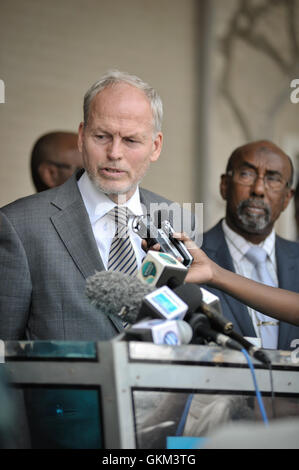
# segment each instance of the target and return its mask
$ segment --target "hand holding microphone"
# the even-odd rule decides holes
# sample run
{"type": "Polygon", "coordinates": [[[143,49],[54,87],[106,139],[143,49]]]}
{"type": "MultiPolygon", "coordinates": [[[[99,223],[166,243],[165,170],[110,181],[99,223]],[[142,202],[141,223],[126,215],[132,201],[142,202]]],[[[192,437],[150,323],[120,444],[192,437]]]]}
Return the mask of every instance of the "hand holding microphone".
{"type": "Polygon", "coordinates": [[[174,231],[170,223],[166,218],[162,216],[162,211],[160,210],[155,213],[156,224],[153,223],[149,214],[140,217],[136,217],[133,226],[133,230],[144,240],[146,240],[147,248],[151,248],[158,249],[173,256],[177,259],[181,259],[183,266],[190,267],[193,261],[193,258],[186,246],[180,239],[173,237],[174,231]]]}

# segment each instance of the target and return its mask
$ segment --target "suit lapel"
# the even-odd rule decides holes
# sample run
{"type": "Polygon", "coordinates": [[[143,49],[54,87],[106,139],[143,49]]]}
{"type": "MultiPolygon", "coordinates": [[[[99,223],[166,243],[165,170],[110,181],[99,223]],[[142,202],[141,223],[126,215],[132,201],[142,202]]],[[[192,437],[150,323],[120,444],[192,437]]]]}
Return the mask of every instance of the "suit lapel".
{"type": "MultiPolygon", "coordinates": [[[[58,187],[51,204],[59,210],[51,216],[51,220],[57,232],[74,262],[82,274],[85,279],[97,271],[101,271],[105,269],[95,240],[89,218],[79,191],[76,180],[76,175],[74,175],[63,185],[58,187]]],[[[141,202],[149,209],[150,200],[146,196],[146,192],[141,189],[140,194],[141,202]]],[[[77,174],[79,178],[82,173],[77,174]]]]}
{"type": "MultiPolygon", "coordinates": [[[[142,188],[139,189],[140,197],[140,201],[143,207],[144,206],[146,209],[147,213],[150,213],[150,204],[154,201],[147,195],[147,191],[142,188]]],[[[143,210],[144,212],[144,209],[143,210]]]]}
{"type": "Polygon", "coordinates": [[[75,177],[73,177],[60,187],[55,198],[51,204],[60,209],[50,218],[56,230],[74,262],[82,274],[84,278],[94,274],[95,270],[102,271],[104,267],[95,241],[90,221],[79,191],[77,185],[75,177]]]}

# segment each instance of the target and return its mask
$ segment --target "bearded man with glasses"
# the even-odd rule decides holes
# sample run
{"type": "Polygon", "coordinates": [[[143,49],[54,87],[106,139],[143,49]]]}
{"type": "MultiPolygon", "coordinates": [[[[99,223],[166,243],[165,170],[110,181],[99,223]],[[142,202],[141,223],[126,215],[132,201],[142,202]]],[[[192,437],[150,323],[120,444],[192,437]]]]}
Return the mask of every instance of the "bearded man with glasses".
{"type": "MultiPolygon", "coordinates": [[[[221,176],[220,190],[222,198],[226,201],[226,217],[204,234],[203,249],[211,259],[221,266],[249,278],[278,287],[299,292],[299,243],[284,240],[275,233],[274,226],[282,211],[286,209],[294,193],[292,188],[293,176],[293,166],[290,158],[274,143],[267,141],[259,141],[249,143],[234,150],[228,161],[226,173],[221,176]],[[262,252],[264,256],[262,271],[266,275],[258,278],[260,270],[257,261],[251,255],[252,250],[262,252]]],[[[291,349],[291,340],[299,338],[299,328],[287,323],[274,321],[270,318],[261,318],[260,314],[226,294],[216,289],[212,289],[215,294],[220,297],[223,313],[234,325],[234,329],[246,337],[255,338],[256,345],[271,349],[291,349]],[[270,332],[271,340],[267,341],[263,335],[264,328],[270,332]]]]}

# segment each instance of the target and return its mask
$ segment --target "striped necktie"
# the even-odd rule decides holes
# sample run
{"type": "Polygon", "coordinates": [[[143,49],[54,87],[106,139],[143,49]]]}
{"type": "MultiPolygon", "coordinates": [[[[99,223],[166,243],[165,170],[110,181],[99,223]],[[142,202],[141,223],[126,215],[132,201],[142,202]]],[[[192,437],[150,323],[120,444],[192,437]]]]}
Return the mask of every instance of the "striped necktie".
{"type": "MultiPolygon", "coordinates": [[[[266,261],[267,255],[266,251],[262,248],[257,246],[253,246],[247,251],[246,256],[250,262],[254,265],[254,270],[252,275],[252,279],[256,281],[270,286],[275,287],[275,285],[271,277],[267,267],[266,261]]],[[[273,349],[277,349],[278,337],[278,326],[279,322],[274,319],[273,318],[256,311],[257,325],[259,329],[261,335],[262,343],[263,348],[273,349]]]]}
{"type": "Polygon", "coordinates": [[[128,224],[128,219],[129,215],[127,207],[121,206],[115,206],[109,213],[110,216],[114,218],[116,226],[115,234],[111,244],[108,262],[108,270],[122,272],[130,276],[134,276],[137,272],[138,267],[135,252],[129,237],[128,224]]]}

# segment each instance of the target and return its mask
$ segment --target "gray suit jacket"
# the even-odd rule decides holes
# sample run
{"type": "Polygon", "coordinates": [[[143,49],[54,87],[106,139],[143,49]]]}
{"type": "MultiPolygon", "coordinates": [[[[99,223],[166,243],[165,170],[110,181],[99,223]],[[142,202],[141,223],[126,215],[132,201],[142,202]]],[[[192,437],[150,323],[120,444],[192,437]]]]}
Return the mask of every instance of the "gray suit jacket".
{"type": "MultiPolygon", "coordinates": [[[[275,245],[278,275],[279,287],[290,291],[299,292],[299,243],[286,240],[276,235],[276,240],[275,245]]],[[[234,330],[243,335],[252,337],[256,336],[253,325],[246,306],[232,297],[219,290],[207,286],[208,289],[220,297],[221,304],[224,316],[233,322],[234,326],[234,330]]],[[[224,235],[221,220],[218,224],[204,234],[202,248],[212,260],[221,266],[231,271],[234,271],[233,261],[230,254],[224,235]]],[[[287,350],[291,349],[291,343],[293,339],[299,339],[299,328],[288,323],[280,322],[279,329],[278,349],[287,350]]]]}
{"type": "MultiPolygon", "coordinates": [[[[47,191],[18,200],[2,208],[0,212],[0,338],[6,340],[28,339],[33,340],[83,340],[90,341],[110,339],[122,329],[121,322],[115,316],[107,317],[93,307],[85,295],[86,278],[104,268],[93,234],[90,222],[74,176],[61,186],[47,191]]],[[[151,202],[171,202],[153,193],[140,189],[141,201],[147,208],[151,202]]]]}

